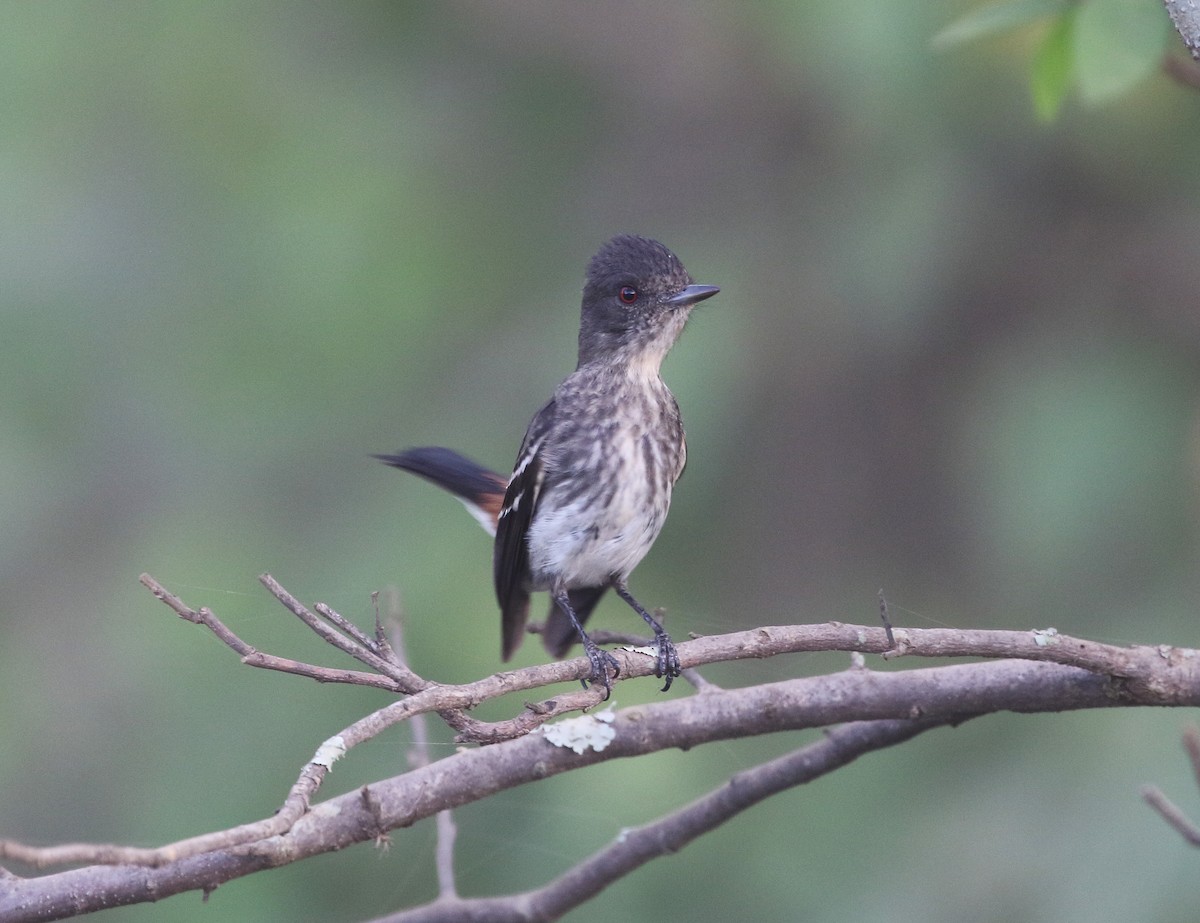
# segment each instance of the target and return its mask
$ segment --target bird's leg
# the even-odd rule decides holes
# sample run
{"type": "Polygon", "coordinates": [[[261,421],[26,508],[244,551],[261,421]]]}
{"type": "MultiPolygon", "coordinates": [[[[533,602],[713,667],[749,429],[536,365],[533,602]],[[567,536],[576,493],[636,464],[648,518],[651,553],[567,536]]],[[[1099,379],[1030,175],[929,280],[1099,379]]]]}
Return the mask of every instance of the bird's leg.
{"type": "MultiPolygon", "coordinates": [[[[605,701],[610,697],[611,689],[610,669],[613,678],[619,675],[620,665],[613,655],[600,649],[584,630],[573,609],[570,604],[568,593],[565,587],[558,586],[551,592],[556,604],[568,616],[579,635],[587,657],[591,665],[591,672],[589,678],[591,682],[603,684],[605,691],[605,701]]],[[[582,680],[582,684],[587,688],[587,680],[582,680]]]]}
{"type": "Polygon", "coordinates": [[[655,667],[655,676],[661,678],[665,677],[665,684],[661,691],[667,691],[671,686],[673,679],[681,674],[680,663],[676,647],[661,625],[632,595],[623,579],[613,578],[612,585],[617,594],[644,619],[653,632],[658,650],[655,667]]]}

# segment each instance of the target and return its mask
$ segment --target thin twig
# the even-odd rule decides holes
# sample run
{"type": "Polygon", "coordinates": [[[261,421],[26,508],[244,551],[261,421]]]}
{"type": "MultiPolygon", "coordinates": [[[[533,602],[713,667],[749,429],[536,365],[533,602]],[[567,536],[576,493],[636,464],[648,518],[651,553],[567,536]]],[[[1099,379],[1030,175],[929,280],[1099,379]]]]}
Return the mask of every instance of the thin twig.
{"type": "Polygon", "coordinates": [[[412,678],[408,671],[399,668],[376,653],[369,641],[365,647],[329,625],[306,607],[269,574],[261,574],[259,580],[277,600],[302,621],[311,630],[331,645],[384,675],[391,677],[401,684],[407,684],[412,678]]]}
{"type": "Polygon", "coordinates": [[[139,581],[184,620],[207,628],[219,639],[241,657],[242,662],[250,666],[308,677],[323,683],[339,683],[370,686],[397,692],[405,691],[393,678],[378,674],[319,666],[260,652],[230,629],[207,607],[195,609],[188,606],[177,596],[169,592],[150,575],[142,574],[139,581]]]}
{"type": "Polygon", "coordinates": [[[337,629],[349,635],[364,649],[381,656],[381,652],[377,650],[376,642],[365,634],[355,625],[323,602],[315,602],[313,608],[317,614],[328,621],[337,629]]]}
{"type": "Polygon", "coordinates": [[[1140,794],[1145,801],[1174,829],[1192,846],[1200,847],[1200,827],[1193,823],[1180,808],[1170,801],[1160,789],[1152,785],[1147,785],[1142,787],[1140,794]]]}
{"type": "Polygon", "coordinates": [[[394,679],[379,674],[343,669],[323,667],[255,651],[242,658],[242,662],[249,666],[310,678],[322,683],[334,683],[367,686],[377,688],[396,693],[402,693],[406,690],[394,679]]]}
{"type": "Polygon", "coordinates": [[[186,621],[206,627],[228,646],[243,657],[256,651],[252,646],[243,641],[225,626],[207,608],[193,609],[182,602],[180,598],[166,589],[148,574],[142,574],[139,578],[140,582],[149,589],[154,596],[165,604],[186,621]]]}
{"type": "MultiPolygon", "coordinates": [[[[1146,785],[1141,788],[1141,796],[1173,828],[1192,846],[1200,847],[1200,827],[1195,823],[1158,788],[1152,785],[1146,785]]],[[[1183,744],[1189,758],[1197,785],[1200,786],[1200,731],[1194,726],[1188,726],[1183,733],[1183,744]]]]}
{"type": "Polygon", "coordinates": [[[882,587],[878,592],[878,597],[880,616],[886,635],[890,649],[896,649],[896,643],[887,603],[882,587]]]}
{"type": "MultiPolygon", "coordinates": [[[[435,866],[439,889],[439,900],[455,900],[458,896],[455,882],[454,861],[454,844],[458,833],[451,809],[438,811],[435,818],[436,839],[435,866]]],[[[414,769],[428,766],[432,761],[430,738],[426,714],[415,715],[411,723],[411,729],[413,745],[409,755],[409,763],[414,769]]],[[[397,613],[388,618],[391,626],[391,638],[389,646],[394,652],[398,662],[406,662],[407,656],[402,623],[397,613]]]]}
{"type": "Polygon", "coordinates": [[[1183,733],[1183,743],[1189,758],[1198,787],[1200,787],[1200,730],[1195,726],[1188,726],[1183,733]]]}

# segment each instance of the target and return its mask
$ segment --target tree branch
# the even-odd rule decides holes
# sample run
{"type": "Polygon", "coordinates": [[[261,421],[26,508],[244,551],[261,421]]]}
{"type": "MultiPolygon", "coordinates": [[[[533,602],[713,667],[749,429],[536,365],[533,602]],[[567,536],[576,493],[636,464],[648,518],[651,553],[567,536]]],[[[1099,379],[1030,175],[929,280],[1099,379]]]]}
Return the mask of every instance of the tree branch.
{"type": "MultiPolygon", "coordinates": [[[[208,890],[237,877],[376,838],[441,811],[553,775],[617,758],[637,756],[667,748],[689,749],[707,742],[862,720],[953,724],[993,711],[1039,712],[1132,705],[1200,705],[1200,682],[1184,692],[1177,675],[1192,670],[1190,658],[1160,658],[1157,681],[1128,682],[1067,665],[1011,660],[892,672],[853,669],[830,676],[802,678],[741,689],[716,691],[619,710],[612,725],[616,736],[605,750],[580,753],[551,745],[542,734],[534,734],[488,747],[460,751],[435,763],[331,799],[305,813],[286,832],[149,867],[92,866],[33,879],[0,878],[0,918],[14,922],[60,918],[92,909],[160,898],[187,890],[208,890]]],[[[382,711],[437,693],[453,692],[453,687],[437,687],[382,711]]],[[[0,855],[17,857],[16,844],[2,843],[0,855]]]]}
{"type": "MultiPolygon", "coordinates": [[[[300,772],[280,810],[271,817],[154,849],[78,844],[41,848],[0,840],[0,856],[36,866],[86,862],[86,867],[26,880],[0,870],[0,918],[11,921],[56,919],[102,907],[152,900],[193,889],[207,891],[237,877],[366,841],[382,841],[396,828],[519,785],[603,761],[761,734],[849,723],[813,747],[749,771],[701,800],[616,841],[559,879],[530,894],[491,899],[504,905],[463,901],[454,895],[448,856],[450,833],[446,832],[442,896],[426,910],[456,906],[460,920],[490,907],[497,920],[532,901],[556,914],[665,849],[675,849],[758,800],[835,767],[837,751],[850,757],[938,726],[997,711],[1038,712],[1135,705],[1200,705],[1200,655],[1169,647],[1117,647],[1064,636],[1051,629],[1026,632],[894,629],[892,641],[884,629],[839,624],[776,626],[690,640],[678,646],[684,667],[821,649],[853,652],[859,665],[837,674],[728,690],[699,681],[697,695],[617,711],[611,723],[611,742],[578,753],[531,732],[553,715],[597,705],[604,690],[575,690],[529,705],[507,721],[481,723],[464,712],[485,700],[578,679],[590,669],[585,658],[510,671],[458,686],[441,686],[418,677],[403,663],[377,625],[374,640],[319,603],[310,611],[267,576],[263,584],[313,631],[379,673],[343,671],[293,662],[289,671],[323,681],[370,682],[393,692],[414,691],[350,725],[324,742],[300,772]],[[463,736],[495,745],[465,751],[313,806],[312,800],[333,761],[397,723],[435,711],[463,736]],[[879,672],[861,667],[863,653],[880,653],[886,661],[906,656],[1009,658],[979,663],[879,672]]],[[[193,610],[147,575],[141,580],[179,616],[207,628],[252,666],[272,662],[222,624],[209,609],[193,610]]],[[[622,681],[652,674],[653,657],[618,649],[622,681]]]]}
{"type": "MultiPolygon", "coordinates": [[[[904,656],[1018,658],[1072,665],[1122,678],[1132,683],[1156,681],[1163,658],[1188,668],[1188,652],[1164,646],[1120,647],[1062,635],[1052,628],[1026,631],[894,628],[894,639],[886,629],[830,622],[810,625],[766,626],[741,632],[695,638],[678,645],[683,668],[744,659],[760,659],[787,653],[837,651],[882,654],[887,660],[904,656]]],[[[582,657],[493,675],[487,679],[460,686],[438,686],[415,675],[396,660],[388,664],[390,670],[403,669],[408,677],[415,677],[411,690],[394,681],[394,691],[417,693],[439,688],[446,700],[436,708],[470,708],[498,696],[586,678],[591,673],[587,658],[582,657]]],[[[138,579],[182,618],[207,627],[252,666],[263,665],[246,659],[251,655],[265,657],[223,625],[209,609],[193,610],[145,573],[138,579]]],[[[640,652],[620,650],[613,652],[621,664],[620,682],[653,674],[654,658],[640,652]]],[[[357,679],[364,674],[302,664],[304,676],[325,670],[318,679],[325,682],[344,681],[379,686],[377,676],[366,682],[357,679]],[[340,674],[350,675],[351,679],[338,680],[340,674]]],[[[259,578],[293,613],[308,611],[267,574],[259,578]]],[[[647,639],[593,632],[593,637],[607,641],[613,638],[645,644],[647,639]]],[[[599,703],[601,697],[579,696],[576,709],[599,703]]],[[[1186,672],[1185,686],[1200,670],[1198,666],[1186,672]]]]}

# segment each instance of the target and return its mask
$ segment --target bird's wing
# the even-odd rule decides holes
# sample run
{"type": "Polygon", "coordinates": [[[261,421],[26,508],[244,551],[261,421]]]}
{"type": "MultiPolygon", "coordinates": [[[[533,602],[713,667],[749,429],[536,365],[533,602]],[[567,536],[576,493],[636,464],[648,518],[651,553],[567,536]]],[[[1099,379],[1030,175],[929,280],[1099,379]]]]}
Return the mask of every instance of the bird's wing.
{"type": "Polygon", "coordinates": [[[530,604],[530,571],[527,534],[535,513],[545,473],[541,451],[545,437],[553,425],[555,416],[555,403],[552,399],[534,417],[527,431],[498,517],[494,550],[494,579],[496,592],[502,615],[502,657],[506,662],[521,642],[530,604]]]}

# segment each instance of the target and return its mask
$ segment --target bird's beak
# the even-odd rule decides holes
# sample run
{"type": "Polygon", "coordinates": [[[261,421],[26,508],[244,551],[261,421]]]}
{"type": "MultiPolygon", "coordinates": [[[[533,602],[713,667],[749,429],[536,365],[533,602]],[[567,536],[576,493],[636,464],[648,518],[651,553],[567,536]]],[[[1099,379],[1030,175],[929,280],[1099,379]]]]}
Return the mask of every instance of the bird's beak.
{"type": "Polygon", "coordinates": [[[689,285],[676,294],[666,299],[666,303],[675,306],[689,306],[711,297],[720,291],[719,287],[702,285],[689,285]]]}

